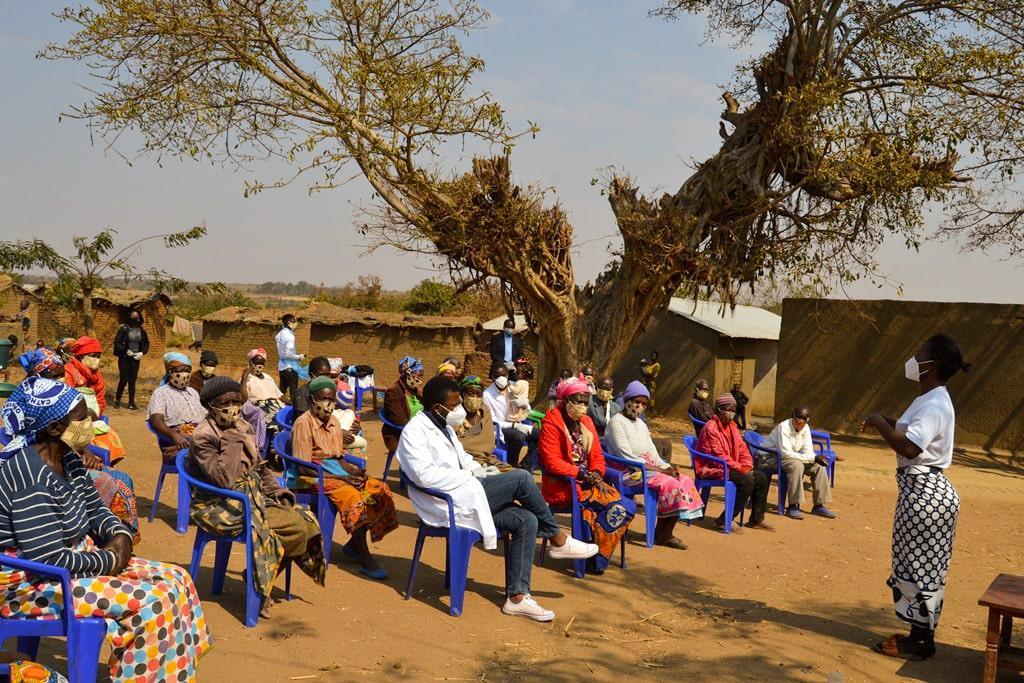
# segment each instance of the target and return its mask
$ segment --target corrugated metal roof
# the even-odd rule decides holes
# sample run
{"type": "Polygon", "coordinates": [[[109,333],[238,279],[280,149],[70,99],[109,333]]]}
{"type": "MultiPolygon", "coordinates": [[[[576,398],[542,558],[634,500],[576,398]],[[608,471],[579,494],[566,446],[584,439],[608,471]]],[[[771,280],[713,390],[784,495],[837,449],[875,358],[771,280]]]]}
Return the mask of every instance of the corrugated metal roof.
{"type": "Polygon", "coordinates": [[[733,338],[779,340],[782,317],[759,307],[737,305],[734,310],[726,306],[722,311],[722,303],[679,298],[672,298],[669,305],[669,310],[674,313],[717,332],[722,336],[733,338]]]}
{"type": "MultiPolygon", "coordinates": [[[[507,316],[503,315],[492,319],[482,324],[482,329],[489,331],[501,331],[507,316]]],[[[514,318],[516,326],[514,332],[518,334],[527,330],[527,325],[526,316],[522,314],[516,314],[514,318]]]]}

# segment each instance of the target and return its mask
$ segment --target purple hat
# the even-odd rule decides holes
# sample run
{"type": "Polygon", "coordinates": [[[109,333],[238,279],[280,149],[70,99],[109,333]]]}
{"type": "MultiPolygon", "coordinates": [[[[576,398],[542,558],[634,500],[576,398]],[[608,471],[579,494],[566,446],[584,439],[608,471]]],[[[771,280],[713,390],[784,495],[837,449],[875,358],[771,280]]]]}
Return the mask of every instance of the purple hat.
{"type": "Polygon", "coordinates": [[[646,386],[641,381],[634,380],[627,385],[623,394],[623,401],[627,401],[633,398],[641,396],[650,399],[650,393],[646,386]]]}

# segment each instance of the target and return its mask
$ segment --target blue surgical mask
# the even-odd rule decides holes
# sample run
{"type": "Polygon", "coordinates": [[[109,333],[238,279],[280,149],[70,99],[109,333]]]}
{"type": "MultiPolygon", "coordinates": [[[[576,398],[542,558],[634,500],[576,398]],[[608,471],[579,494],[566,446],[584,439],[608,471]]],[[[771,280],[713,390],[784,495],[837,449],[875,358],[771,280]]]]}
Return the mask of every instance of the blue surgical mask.
{"type": "Polygon", "coordinates": [[[511,337],[513,333],[512,330],[506,329],[504,331],[504,335],[507,337],[511,337]]]}

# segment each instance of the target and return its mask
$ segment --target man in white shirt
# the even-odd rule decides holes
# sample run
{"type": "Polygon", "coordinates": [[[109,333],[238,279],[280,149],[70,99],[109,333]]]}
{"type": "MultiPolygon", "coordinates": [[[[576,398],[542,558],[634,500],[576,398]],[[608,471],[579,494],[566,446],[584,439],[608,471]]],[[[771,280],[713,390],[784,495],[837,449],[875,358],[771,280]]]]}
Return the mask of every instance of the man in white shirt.
{"type": "Polygon", "coordinates": [[[305,356],[297,353],[294,330],[297,326],[297,318],[289,313],[282,316],[282,327],[275,337],[276,347],[279,358],[278,370],[279,374],[279,387],[282,393],[288,395],[290,400],[294,400],[298,389],[299,367],[305,356]]]}
{"type": "Polygon", "coordinates": [[[492,419],[499,427],[507,456],[509,464],[514,467],[519,465],[521,452],[524,445],[529,444],[531,448],[536,444],[538,436],[535,429],[529,425],[521,423],[513,423],[508,420],[509,405],[508,384],[508,369],[499,366],[495,369],[492,384],[484,391],[483,400],[491,415],[492,419]]]}
{"type": "Polygon", "coordinates": [[[803,502],[803,476],[808,475],[812,479],[813,499],[812,514],[832,519],[837,515],[827,507],[832,498],[830,482],[827,469],[828,459],[823,455],[815,455],[809,423],[809,408],[801,405],[795,409],[791,418],[778,424],[767,438],[768,446],[778,451],[782,459],[782,469],[787,479],[787,516],[793,519],[804,519],[800,509],[803,502]]]}
{"type": "MultiPolygon", "coordinates": [[[[593,557],[598,551],[597,546],[573,539],[560,529],[531,474],[521,469],[499,474],[495,468],[482,466],[466,453],[454,430],[466,417],[458,385],[452,380],[442,375],[429,380],[422,391],[423,409],[404,426],[396,452],[401,470],[415,487],[434,489],[452,496],[456,526],[477,530],[486,549],[496,549],[497,530],[511,534],[511,540],[506,557],[506,602],[501,610],[506,614],[525,617],[538,621],[552,621],[555,613],[542,607],[529,595],[531,572],[537,537],[548,538],[552,543],[551,556],[562,559],[583,559],[593,557]]],[[[437,527],[449,527],[447,502],[410,486],[409,497],[416,511],[424,523],[437,527]]]]}

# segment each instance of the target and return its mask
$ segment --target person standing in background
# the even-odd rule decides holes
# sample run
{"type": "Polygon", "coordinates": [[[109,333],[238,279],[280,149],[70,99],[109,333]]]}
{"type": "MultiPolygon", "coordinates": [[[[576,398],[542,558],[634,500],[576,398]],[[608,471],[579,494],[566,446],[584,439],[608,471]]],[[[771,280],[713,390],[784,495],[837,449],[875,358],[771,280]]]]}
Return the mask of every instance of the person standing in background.
{"type": "Polygon", "coordinates": [[[120,409],[122,396],[126,387],[128,392],[128,410],[138,410],[135,400],[137,378],[142,357],[149,351],[150,344],[147,333],[143,326],[143,318],[141,312],[133,309],[129,314],[129,321],[118,328],[114,342],[114,354],[118,362],[119,379],[116,391],[114,407],[120,409]]]}
{"type": "Polygon", "coordinates": [[[657,351],[651,351],[649,355],[648,359],[641,360],[640,368],[642,375],[642,382],[648,390],[650,397],[647,409],[648,416],[653,416],[655,413],[657,380],[660,373],[661,367],[659,360],[659,355],[657,351]]]}
{"type": "Polygon", "coordinates": [[[282,316],[282,327],[275,337],[276,347],[279,358],[278,368],[279,374],[279,387],[283,395],[287,395],[292,401],[298,388],[299,372],[300,364],[305,356],[297,353],[295,336],[294,331],[297,326],[297,319],[293,314],[289,313],[282,316]]]}
{"type": "Polygon", "coordinates": [[[490,347],[491,366],[489,374],[493,379],[497,367],[504,367],[507,371],[515,368],[515,361],[522,357],[522,340],[514,334],[515,326],[515,321],[510,318],[504,322],[502,334],[494,334],[491,340],[490,347]]]}
{"type": "Polygon", "coordinates": [[[743,392],[739,383],[735,383],[730,392],[736,401],[737,407],[736,422],[739,429],[743,430],[747,429],[747,424],[746,407],[749,402],[749,397],[743,392]]]}

